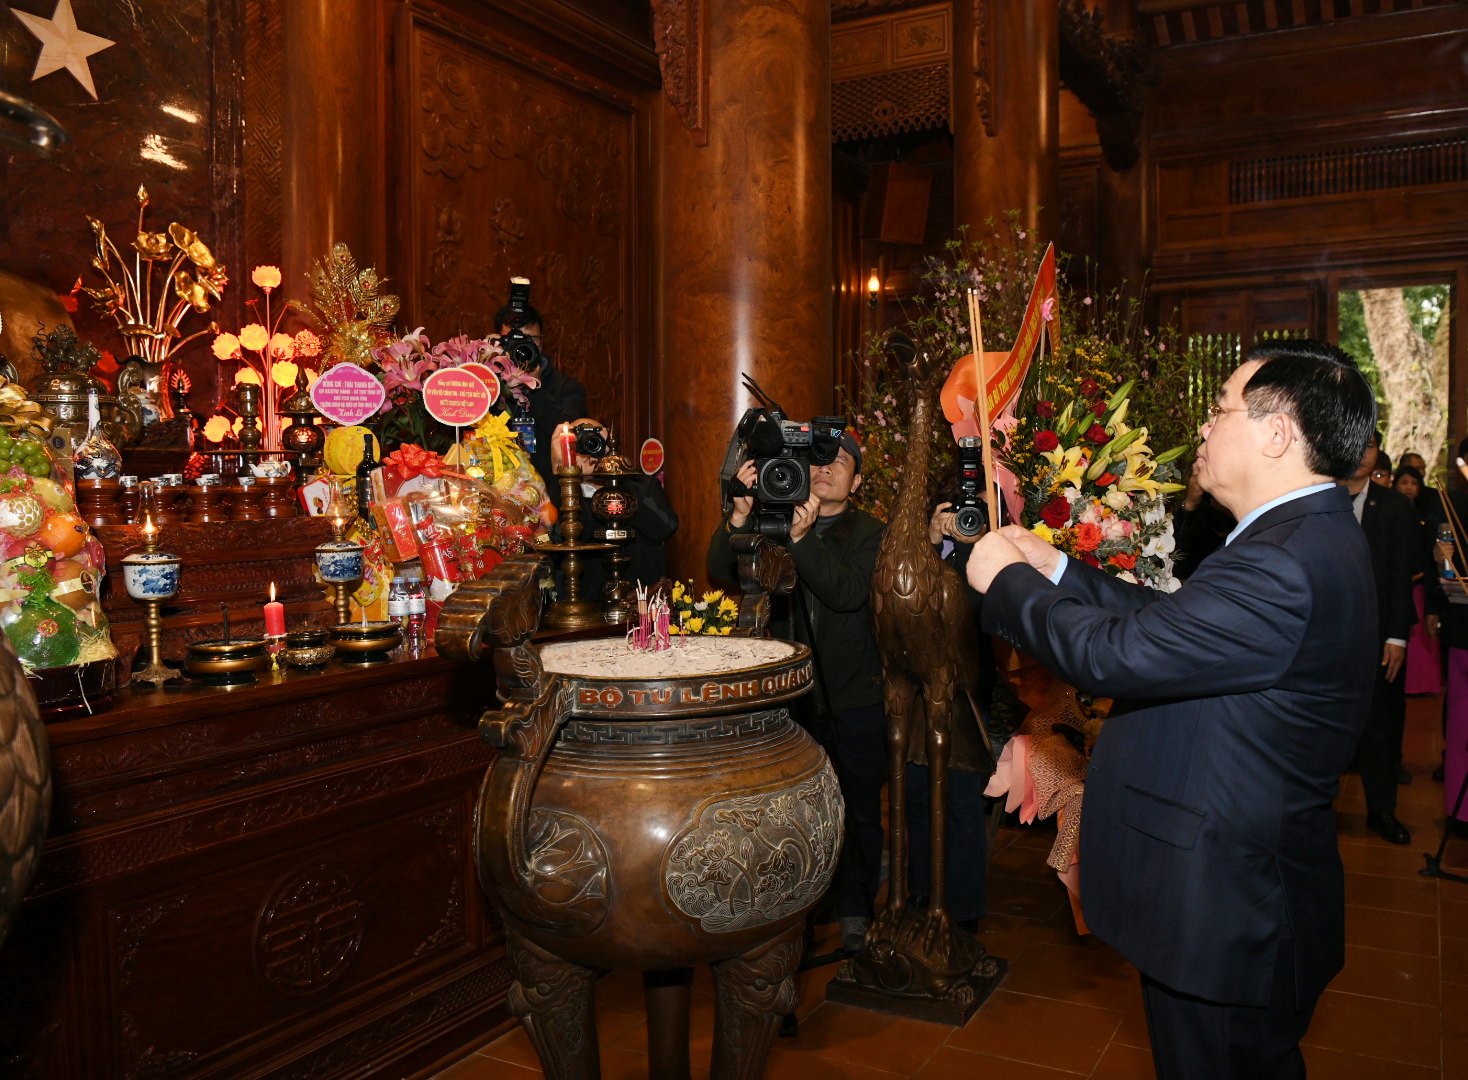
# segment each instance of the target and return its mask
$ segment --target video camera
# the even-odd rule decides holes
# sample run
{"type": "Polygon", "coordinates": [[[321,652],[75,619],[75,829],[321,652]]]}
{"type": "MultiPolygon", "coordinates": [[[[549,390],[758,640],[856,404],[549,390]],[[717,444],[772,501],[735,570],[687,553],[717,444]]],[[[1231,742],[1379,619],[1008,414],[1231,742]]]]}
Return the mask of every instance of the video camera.
{"type": "Polygon", "coordinates": [[[809,466],[833,463],[840,450],[840,437],[845,428],[845,417],[816,417],[809,421],[790,421],[782,408],[765,394],[747,373],[743,379],[745,388],[761,402],[762,408],[748,408],[739,422],[729,444],[720,477],[724,512],[729,513],[734,498],[752,495],[758,503],[753,521],[754,532],[780,539],[788,534],[794,507],[806,501],[810,495],[809,466]],[[751,490],[735,479],[740,468],[747,459],[755,462],[756,482],[751,490]]]}
{"type": "Polygon", "coordinates": [[[978,497],[983,486],[982,439],[975,437],[958,438],[959,456],[959,496],[954,509],[954,531],[965,537],[977,537],[984,531],[986,520],[985,510],[978,497]]]}
{"type": "Polygon", "coordinates": [[[508,322],[510,330],[501,336],[500,343],[506,354],[517,367],[524,371],[535,371],[542,361],[543,355],[536,341],[524,333],[530,294],[530,282],[528,278],[511,277],[509,300],[510,315],[508,322]]]}

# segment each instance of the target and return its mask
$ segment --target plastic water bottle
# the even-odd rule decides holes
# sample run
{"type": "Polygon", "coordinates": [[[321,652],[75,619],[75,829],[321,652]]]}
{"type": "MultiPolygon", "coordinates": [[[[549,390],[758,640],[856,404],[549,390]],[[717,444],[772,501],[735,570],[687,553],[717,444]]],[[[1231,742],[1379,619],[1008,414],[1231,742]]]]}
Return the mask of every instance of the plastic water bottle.
{"type": "Polygon", "coordinates": [[[405,572],[404,578],[406,605],[406,617],[403,625],[404,641],[408,650],[415,653],[421,651],[425,644],[426,610],[426,595],[423,583],[421,570],[409,567],[405,572]]]}
{"type": "MultiPolygon", "coordinates": [[[[1441,559],[1439,569],[1442,580],[1455,580],[1457,576],[1451,552],[1447,556],[1441,559]]],[[[1436,534],[1436,542],[1440,545],[1446,544],[1451,548],[1454,544],[1454,537],[1451,525],[1443,522],[1438,528],[1436,534]]]]}
{"type": "Polygon", "coordinates": [[[387,609],[388,617],[399,624],[406,642],[408,631],[407,621],[409,612],[408,594],[405,577],[400,574],[395,574],[392,579],[387,600],[387,609]]]}

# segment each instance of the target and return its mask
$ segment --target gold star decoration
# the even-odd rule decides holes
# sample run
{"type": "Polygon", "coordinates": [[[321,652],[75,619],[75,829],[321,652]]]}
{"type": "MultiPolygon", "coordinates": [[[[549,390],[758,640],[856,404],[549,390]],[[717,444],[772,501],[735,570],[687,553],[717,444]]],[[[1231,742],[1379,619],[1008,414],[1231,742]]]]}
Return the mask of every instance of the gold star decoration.
{"type": "Polygon", "coordinates": [[[63,68],[70,72],[95,101],[97,95],[87,58],[112,46],[116,42],[78,30],[71,0],[58,0],[54,15],[49,19],[12,8],[12,13],[41,41],[42,49],[32,78],[33,82],[63,68]]]}

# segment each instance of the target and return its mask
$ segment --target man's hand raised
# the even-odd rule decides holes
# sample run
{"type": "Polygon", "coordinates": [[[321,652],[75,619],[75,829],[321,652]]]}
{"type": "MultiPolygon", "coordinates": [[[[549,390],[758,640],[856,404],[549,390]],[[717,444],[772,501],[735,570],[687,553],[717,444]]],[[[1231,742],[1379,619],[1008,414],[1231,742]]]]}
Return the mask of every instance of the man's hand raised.
{"type": "Polygon", "coordinates": [[[1024,527],[1017,525],[1005,525],[998,532],[1012,543],[1020,552],[1028,563],[1047,577],[1051,577],[1060,563],[1060,552],[1024,527]]]}
{"type": "Polygon", "coordinates": [[[967,579],[970,585],[981,594],[987,592],[998,573],[1009,565],[1027,563],[1026,557],[1018,546],[1001,532],[990,532],[979,539],[972,549],[966,568],[967,579]]]}

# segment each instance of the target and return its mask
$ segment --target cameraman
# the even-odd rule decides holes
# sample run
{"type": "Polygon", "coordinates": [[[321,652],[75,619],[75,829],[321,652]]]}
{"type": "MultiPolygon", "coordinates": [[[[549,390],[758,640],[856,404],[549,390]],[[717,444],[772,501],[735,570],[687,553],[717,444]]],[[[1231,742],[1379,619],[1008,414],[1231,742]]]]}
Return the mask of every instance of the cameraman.
{"type": "MultiPolygon", "coordinates": [[[[878,655],[869,600],[874,567],[884,525],[850,503],[850,496],[860,487],[861,449],[849,430],[840,436],[840,450],[832,464],[810,467],[811,496],[794,508],[787,543],[799,576],[785,635],[812,647],[817,686],[809,701],[816,717],[813,726],[830,753],[846,805],[845,841],[830,897],[846,948],[859,949],[872,916],[880,879],[884,835],[880,793],[887,777],[887,728],[878,655]]],[[[715,580],[737,582],[737,572],[728,537],[735,533],[750,532],[755,499],[747,496],[734,498],[731,514],[716,528],[707,552],[707,572],[715,580]]],[[[754,462],[745,461],[736,476],[747,491],[756,485],[754,462]]]]}
{"type": "Polygon", "coordinates": [[[550,357],[542,350],[543,332],[542,317],[535,307],[526,302],[518,313],[514,304],[506,304],[493,317],[502,340],[517,326],[523,336],[533,342],[538,359],[534,366],[521,368],[539,380],[541,386],[528,392],[530,418],[533,424],[535,446],[530,453],[531,462],[552,494],[557,490],[552,468],[550,451],[553,432],[560,423],[572,421],[587,414],[586,392],[582,384],[553,365],[550,357]]]}

